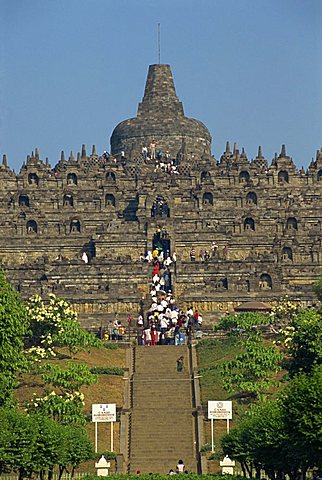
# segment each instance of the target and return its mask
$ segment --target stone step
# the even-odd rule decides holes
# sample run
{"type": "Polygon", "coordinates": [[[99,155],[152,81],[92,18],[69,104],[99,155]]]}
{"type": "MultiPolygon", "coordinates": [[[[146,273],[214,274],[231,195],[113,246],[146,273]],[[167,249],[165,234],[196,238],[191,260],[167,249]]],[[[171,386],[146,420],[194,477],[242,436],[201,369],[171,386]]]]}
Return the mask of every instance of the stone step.
{"type": "MultiPolygon", "coordinates": [[[[179,459],[182,458],[187,468],[190,463],[191,467],[189,468],[193,468],[193,463],[196,461],[194,460],[191,461],[191,455],[189,455],[189,461],[186,462],[184,459],[184,455],[178,458],[178,457],[172,454],[162,458],[158,457],[157,452],[154,452],[154,456],[152,453],[153,463],[154,469],[158,465],[160,465],[162,469],[161,471],[164,471],[162,467],[166,465],[169,465],[168,469],[171,468],[175,469],[179,459]]],[[[141,465],[151,463],[151,455],[146,455],[144,456],[135,456],[131,458],[132,464],[136,463],[137,465],[141,465]]]]}
{"type": "Polygon", "coordinates": [[[174,424],[166,424],[167,431],[165,431],[164,426],[163,429],[161,424],[156,425],[155,428],[148,429],[138,424],[131,424],[131,436],[140,435],[143,433],[147,437],[151,437],[157,432],[165,438],[168,437],[172,437],[174,433],[178,439],[176,440],[183,439],[184,442],[184,435],[189,432],[192,427],[193,423],[193,419],[190,419],[185,422],[186,423],[180,424],[177,422],[174,424]]]}
{"type": "Polygon", "coordinates": [[[190,395],[190,389],[182,389],[177,392],[178,397],[176,398],[171,397],[168,393],[166,394],[161,392],[158,394],[153,395],[149,395],[142,391],[133,391],[136,396],[136,400],[132,403],[135,403],[139,398],[140,401],[149,400],[152,405],[158,406],[161,408],[168,408],[171,403],[174,409],[180,407],[178,406],[186,405],[186,406],[190,404],[190,399],[184,399],[181,403],[180,396],[186,395],[190,395]]]}
{"type": "Polygon", "coordinates": [[[157,371],[158,366],[154,367],[141,372],[137,372],[133,374],[133,381],[135,380],[137,385],[138,384],[146,382],[156,383],[159,379],[162,383],[166,383],[167,381],[172,382],[177,381],[179,385],[183,382],[189,381],[192,377],[186,373],[178,373],[172,370],[170,371],[166,371],[161,373],[157,371]]]}
{"type": "Polygon", "coordinates": [[[138,410],[134,409],[131,416],[131,421],[145,422],[147,425],[151,422],[156,422],[161,424],[166,422],[170,420],[172,421],[177,419],[177,422],[181,424],[193,418],[191,407],[186,414],[182,415],[178,411],[169,412],[165,410],[160,411],[158,415],[151,413],[145,413],[144,410],[136,411],[138,410]]]}
{"type": "Polygon", "coordinates": [[[156,347],[143,347],[142,346],[143,350],[138,350],[138,353],[136,355],[136,359],[139,360],[149,359],[153,360],[156,354],[161,360],[173,359],[179,356],[183,356],[186,362],[188,358],[183,349],[187,347],[175,346],[170,346],[171,350],[167,351],[163,351],[162,349],[167,347],[158,346],[156,347]]]}
{"type": "MultiPolygon", "coordinates": [[[[148,474],[150,471],[162,474],[163,473],[168,473],[170,469],[175,470],[179,459],[175,456],[171,456],[167,457],[160,461],[157,455],[157,452],[154,452],[146,457],[142,457],[137,459],[131,459],[131,472],[139,470],[148,474]]],[[[195,472],[197,463],[195,458],[189,455],[189,461],[184,463],[187,470],[191,472],[195,472]]],[[[184,457],[184,455],[181,456],[184,457]]]]}
{"type": "MultiPolygon", "coordinates": [[[[160,442],[159,444],[155,444],[150,446],[145,446],[144,451],[144,455],[149,456],[157,451],[160,451],[162,448],[162,455],[166,456],[173,455],[173,452],[178,450],[178,444],[167,444],[164,442],[160,442]]],[[[192,454],[193,456],[193,449],[182,446],[180,448],[180,452],[182,456],[191,457],[192,454]]],[[[141,448],[137,448],[132,451],[131,458],[135,457],[134,456],[142,453],[142,449],[141,448]]]]}
{"type": "MultiPolygon", "coordinates": [[[[141,406],[142,402],[144,402],[145,408],[148,409],[154,410],[158,410],[158,403],[154,401],[144,399],[146,398],[144,397],[143,397],[133,402],[133,407],[134,409],[141,406]]],[[[168,401],[167,402],[167,406],[169,409],[174,408],[177,406],[177,400],[173,399],[168,401]],[[171,403],[174,402],[176,403],[171,403]]],[[[182,401],[182,408],[189,409],[191,409],[191,404],[183,403],[182,401]]],[[[162,417],[165,418],[170,418],[168,417],[162,417]]],[[[151,418],[152,422],[153,418],[151,418]]],[[[175,417],[170,417],[173,418],[175,417]]]]}
{"type": "MultiPolygon", "coordinates": [[[[154,468],[158,463],[160,466],[168,464],[170,469],[171,468],[175,469],[176,465],[177,464],[179,459],[183,460],[185,464],[185,466],[188,466],[188,464],[193,464],[195,460],[193,456],[192,457],[189,451],[189,459],[185,461],[185,455],[182,455],[179,457],[173,454],[173,453],[166,456],[160,457],[158,456],[157,452],[154,452],[154,468]]],[[[140,455],[131,457],[132,461],[132,463],[134,462],[140,464],[148,462],[151,462],[151,455],[144,455],[140,455]]],[[[162,471],[164,471],[163,468],[162,471]]]]}
{"type": "Polygon", "coordinates": [[[169,382],[172,386],[175,382],[179,383],[191,381],[190,375],[182,374],[177,374],[175,370],[172,369],[161,374],[156,374],[156,367],[152,366],[144,370],[137,372],[133,375],[133,380],[136,380],[136,384],[145,383],[149,382],[152,384],[158,382],[163,384],[169,382]]]}
{"type": "Polygon", "coordinates": [[[155,443],[160,443],[162,439],[169,438],[173,438],[177,441],[185,436],[186,433],[189,433],[192,428],[192,423],[186,426],[186,428],[182,428],[176,425],[174,426],[167,425],[168,432],[164,433],[164,429],[161,428],[160,425],[155,427],[155,429],[148,431],[142,427],[141,428],[132,426],[131,431],[131,438],[141,437],[143,436],[147,439],[151,439],[155,443]],[[156,436],[158,433],[158,437],[155,442],[153,436],[156,436]]]}
{"type": "MultiPolygon", "coordinates": [[[[179,420],[174,417],[165,418],[163,424],[160,422],[155,423],[151,429],[145,423],[142,427],[142,420],[136,418],[136,419],[131,421],[131,427],[133,432],[138,431],[144,431],[148,435],[151,430],[152,433],[158,430],[164,430],[166,425],[167,430],[166,436],[168,432],[177,431],[179,435],[183,430],[187,430],[188,426],[191,427],[191,423],[194,421],[193,417],[182,419],[184,420],[179,420]]],[[[154,421],[152,419],[148,421],[154,421]]]]}
{"type": "MultiPolygon", "coordinates": [[[[154,432],[156,437],[158,433],[158,441],[154,441],[153,434],[145,436],[143,430],[141,432],[135,435],[131,435],[131,441],[137,441],[146,439],[143,444],[138,445],[138,448],[133,448],[131,452],[140,451],[144,445],[144,450],[147,449],[155,448],[160,449],[161,446],[165,448],[171,446],[171,449],[175,448],[177,451],[179,440],[184,438],[187,433],[187,430],[180,435],[176,435],[176,432],[169,433],[167,436],[160,436],[163,434],[159,432],[154,432]]],[[[190,451],[192,447],[189,445],[185,445],[181,442],[181,450],[190,451]]]]}
{"type": "Polygon", "coordinates": [[[186,408],[183,412],[182,406],[177,403],[176,407],[170,410],[169,410],[167,405],[158,407],[158,411],[161,414],[157,416],[155,411],[149,411],[144,407],[137,408],[132,411],[132,419],[138,417],[143,420],[146,418],[156,419],[161,417],[164,418],[175,417],[184,419],[185,418],[192,418],[192,412],[190,408],[189,412],[186,408]]]}
{"type": "Polygon", "coordinates": [[[151,392],[151,396],[156,396],[160,392],[168,392],[169,396],[172,396],[174,392],[177,395],[178,392],[183,391],[190,392],[190,380],[187,379],[186,381],[178,382],[177,383],[173,382],[169,383],[160,381],[156,383],[147,381],[145,382],[134,382],[133,389],[134,393],[147,392],[151,392]]]}
{"type": "Polygon", "coordinates": [[[187,347],[174,346],[176,347],[171,346],[172,350],[170,351],[162,352],[163,347],[155,347],[150,348],[146,347],[144,351],[140,352],[136,355],[136,361],[142,361],[149,360],[154,361],[156,355],[159,357],[160,361],[165,361],[169,362],[175,360],[177,357],[182,356],[184,357],[184,361],[187,361],[187,357],[184,355],[183,348],[187,347]]]}
{"type": "Polygon", "coordinates": [[[178,432],[178,438],[183,431],[188,431],[192,426],[193,418],[186,419],[180,422],[175,420],[175,418],[170,419],[165,421],[163,425],[160,423],[156,423],[151,429],[144,425],[142,427],[140,424],[141,422],[134,423],[132,420],[131,425],[133,434],[136,432],[145,432],[147,436],[152,434],[157,431],[164,431],[166,424],[167,432],[163,436],[167,436],[173,432],[178,432]]]}
{"type": "MultiPolygon", "coordinates": [[[[131,461],[130,473],[135,473],[139,470],[143,473],[160,473],[167,474],[170,469],[175,470],[177,464],[180,457],[178,458],[174,456],[170,457],[162,458],[160,459],[156,454],[151,457],[139,457],[131,461]]],[[[192,472],[196,473],[196,460],[194,460],[187,462],[183,459],[185,463],[185,468],[188,472],[192,472]]]]}
{"type": "Polygon", "coordinates": [[[171,389],[169,386],[166,391],[165,389],[161,389],[157,391],[156,389],[152,388],[148,385],[142,387],[138,387],[134,386],[133,390],[133,394],[139,397],[148,397],[152,400],[156,402],[162,401],[163,404],[166,405],[164,402],[165,397],[174,400],[177,404],[181,405],[180,399],[180,395],[185,394],[190,394],[190,384],[188,384],[187,387],[183,387],[179,389],[175,389],[176,397],[177,398],[173,398],[173,395],[170,394],[171,389]]]}

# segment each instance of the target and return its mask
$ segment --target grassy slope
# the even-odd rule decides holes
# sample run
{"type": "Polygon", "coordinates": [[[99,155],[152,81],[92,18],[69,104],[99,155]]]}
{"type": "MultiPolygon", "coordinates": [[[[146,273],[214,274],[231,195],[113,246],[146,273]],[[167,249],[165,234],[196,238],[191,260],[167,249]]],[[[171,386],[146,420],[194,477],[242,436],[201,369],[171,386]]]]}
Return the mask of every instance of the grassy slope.
{"type": "MultiPolygon", "coordinates": [[[[242,414],[249,406],[250,401],[237,395],[233,395],[223,389],[222,380],[219,369],[221,364],[234,358],[237,354],[241,352],[241,348],[237,346],[234,340],[228,338],[224,340],[207,340],[200,342],[197,347],[197,351],[199,370],[201,374],[200,382],[202,402],[206,419],[208,414],[207,409],[207,404],[208,400],[233,400],[233,418],[230,422],[230,428],[237,424],[242,414]]],[[[214,421],[215,452],[220,449],[220,439],[222,435],[226,433],[226,420],[214,421]]],[[[211,444],[211,428],[209,420],[205,420],[204,424],[205,442],[211,444]]],[[[209,473],[220,472],[219,462],[213,461],[208,463],[209,473]]],[[[281,383],[278,388],[272,388],[269,393],[274,397],[283,386],[281,383]]],[[[281,380],[285,371],[281,371],[275,376],[276,380],[281,380]]],[[[270,340],[264,342],[270,344],[270,340]]]]}
{"type": "Polygon", "coordinates": [[[202,400],[202,404],[207,404],[208,400],[229,400],[229,394],[222,388],[222,378],[218,367],[225,362],[231,359],[241,351],[232,340],[206,340],[199,343],[197,347],[198,360],[199,370],[202,374],[200,381],[202,400]]]}
{"type": "MultiPolygon", "coordinates": [[[[122,376],[110,375],[98,375],[98,383],[84,387],[80,390],[85,394],[85,414],[90,415],[92,403],[116,403],[118,408],[123,405],[123,397],[124,383],[122,376]]],[[[106,367],[125,367],[125,354],[126,350],[122,348],[115,349],[99,348],[92,348],[88,351],[77,353],[72,360],[69,356],[69,351],[65,348],[61,348],[57,357],[52,362],[57,363],[62,366],[68,362],[72,361],[86,363],[89,368],[101,366],[106,367]]],[[[46,390],[53,390],[49,386],[45,386],[42,381],[40,376],[24,374],[20,379],[20,385],[16,390],[15,395],[17,400],[21,406],[33,397],[33,392],[39,396],[45,394],[46,390]]],[[[106,451],[110,450],[110,424],[103,423],[98,425],[98,451],[106,451]]],[[[119,422],[114,423],[114,450],[119,451],[119,422]]],[[[93,461],[81,465],[79,471],[95,472],[94,463],[93,461]]],[[[90,438],[94,441],[94,424],[88,422],[87,429],[90,438]]]]}
{"type": "MultiPolygon", "coordinates": [[[[199,343],[197,347],[198,363],[201,376],[200,380],[201,396],[204,412],[205,419],[207,419],[207,404],[208,400],[232,400],[231,395],[223,389],[221,376],[219,370],[221,364],[231,359],[241,351],[232,340],[206,340],[199,343]]],[[[214,429],[215,451],[218,451],[221,437],[226,432],[227,424],[226,420],[214,421],[214,429]]],[[[209,420],[204,420],[204,429],[205,443],[211,444],[211,426],[209,420]]],[[[237,421],[242,407],[233,402],[233,419],[230,423],[231,428],[237,421]]],[[[220,472],[219,462],[214,462],[208,462],[208,468],[210,473],[220,472]]]]}

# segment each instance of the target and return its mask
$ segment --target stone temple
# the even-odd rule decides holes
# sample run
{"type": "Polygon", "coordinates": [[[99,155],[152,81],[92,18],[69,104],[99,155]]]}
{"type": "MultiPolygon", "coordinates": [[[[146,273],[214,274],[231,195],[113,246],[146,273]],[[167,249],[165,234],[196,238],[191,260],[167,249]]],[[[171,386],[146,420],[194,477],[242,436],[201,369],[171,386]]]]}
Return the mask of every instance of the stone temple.
{"type": "Polygon", "coordinates": [[[203,312],[205,318],[214,319],[243,302],[256,300],[271,303],[285,295],[307,307],[315,302],[311,284],[321,275],[321,216],[322,148],[306,171],[297,169],[283,144],[280,154],[268,163],[259,147],[256,159],[249,160],[244,150],[228,145],[218,161],[211,154],[211,134],[202,122],[185,116],[183,106],[177,95],[169,65],[158,64],[149,66],[144,95],[136,116],[117,125],[111,137],[111,153],[99,156],[94,147],[88,155],[84,146],[74,159],[72,152],[68,159],[62,151],[60,161],[53,167],[41,159],[37,149],[29,156],[18,174],[11,170],[4,155],[0,171],[1,244],[0,261],[8,277],[25,298],[37,292],[45,297],[52,292],[67,299],[74,305],[84,325],[95,327],[118,313],[120,318],[147,308],[151,278],[151,266],[140,258],[156,245],[161,245],[166,255],[176,253],[177,261],[171,268],[171,287],[180,307],[192,306],[203,312]],[[159,157],[159,161],[143,158],[142,147],[154,145],[159,157]],[[166,163],[172,160],[174,167],[169,173],[166,163]],[[196,251],[195,261],[191,261],[191,249],[196,251]],[[81,258],[85,252],[89,260],[86,264],[81,258]]]}

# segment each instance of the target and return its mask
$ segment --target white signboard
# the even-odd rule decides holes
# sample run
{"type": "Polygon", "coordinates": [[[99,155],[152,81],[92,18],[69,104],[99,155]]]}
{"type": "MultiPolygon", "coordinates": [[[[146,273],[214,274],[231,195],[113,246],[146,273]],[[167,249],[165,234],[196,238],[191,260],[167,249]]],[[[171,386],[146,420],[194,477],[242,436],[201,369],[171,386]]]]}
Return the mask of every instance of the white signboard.
{"type": "Polygon", "coordinates": [[[116,420],[116,404],[92,404],[92,422],[115,422],[116,420]]]}
{"type": "Polygon", "coordinates": [[[223,419],[228,419],[226,420],[232,419],[232,401],[208,401],[208,419],[216,419],[214,420],[223,419]]]}

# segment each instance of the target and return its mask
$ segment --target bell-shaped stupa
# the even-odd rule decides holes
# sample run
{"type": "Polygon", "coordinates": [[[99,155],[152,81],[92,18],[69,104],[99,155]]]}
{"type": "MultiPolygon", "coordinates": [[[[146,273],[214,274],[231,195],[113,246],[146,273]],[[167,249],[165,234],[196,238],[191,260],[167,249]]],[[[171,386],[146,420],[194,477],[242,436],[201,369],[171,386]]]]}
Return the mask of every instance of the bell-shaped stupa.
{"type": "Polygon", "coordinates": [[[205,154],[210,155],[211,143],[211,136],[207,128],[202,122],[185,116],[182,103],[177,98],[170,65],[165,64],[149,65],[148,74],[143,98],[138,107],[137,116],[122,122],[116,126],[111,137],[111,153],[117,155],[123,150],[128,158],[132,156],[130,152],[140,152],[144,146],[149,146],[153,141],[156,145],[156,149],[169,152],[172,158],[179,153],[192,153],[196,156],[205,154]]]}

